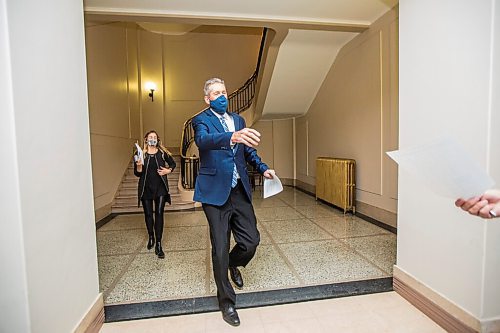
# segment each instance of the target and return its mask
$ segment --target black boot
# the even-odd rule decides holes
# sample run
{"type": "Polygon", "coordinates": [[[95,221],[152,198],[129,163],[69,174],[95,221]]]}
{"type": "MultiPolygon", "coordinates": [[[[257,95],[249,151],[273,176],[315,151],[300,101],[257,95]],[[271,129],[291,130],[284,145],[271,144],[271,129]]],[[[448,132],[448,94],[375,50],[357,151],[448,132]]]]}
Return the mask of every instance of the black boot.
{"type": "Polygon", "coordinates": [[[154,237],[155,236],[151,235],[150,234],[147,246],[148,251],[149,250],[153,248],[155,241],[154,237]]]}
{"type": "Polygon", "coordinates": [[[162,249],[161,242],[156,242],[155,250],[155,254],[161,259],[165,258],[165,255],[162,249]]]}

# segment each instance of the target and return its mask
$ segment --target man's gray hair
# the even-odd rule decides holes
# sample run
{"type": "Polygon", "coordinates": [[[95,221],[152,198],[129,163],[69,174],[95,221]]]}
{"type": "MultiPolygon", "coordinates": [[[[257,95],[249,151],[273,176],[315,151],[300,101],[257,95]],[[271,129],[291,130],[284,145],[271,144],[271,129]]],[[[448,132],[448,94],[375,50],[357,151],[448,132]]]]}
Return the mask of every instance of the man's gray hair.
{"type": "Polygon", "coordinates": [[[205,96],[209,96],[209,95],[211,91],[211,85],[216,84],[214,83],[219,83],[225,85],[224,81],[222,79],[216,78],[211,78],[205,82],[204,88],[204,92],[205,96]]]}

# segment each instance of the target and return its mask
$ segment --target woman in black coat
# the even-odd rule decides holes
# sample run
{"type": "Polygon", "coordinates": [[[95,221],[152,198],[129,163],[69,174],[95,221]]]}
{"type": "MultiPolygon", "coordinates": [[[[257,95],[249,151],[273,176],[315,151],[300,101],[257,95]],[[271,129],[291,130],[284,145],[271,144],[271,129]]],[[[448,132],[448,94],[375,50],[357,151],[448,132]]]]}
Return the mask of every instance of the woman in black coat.
{"type": "Polygon", "coordinates": [[[139,179],[138,194],[139,204],[142,203],[145,216],[145,221],[149,236],[147,247],[149,251],[155,244],[155,254],[162,259],[165,257],[161,243],[164,225],[164,218],[163,218],[165,203],[167,202],[171,203],[168,184],[167,175],[175,169],[176,164],[168,150],[163,146],[157,133],[153,130],[145,134],[143,147],[144,164],[139,160],[135,161],[134,166],[134,173],[139,179]],[[153,202],[155,208],[153,217],[153,202]]]}

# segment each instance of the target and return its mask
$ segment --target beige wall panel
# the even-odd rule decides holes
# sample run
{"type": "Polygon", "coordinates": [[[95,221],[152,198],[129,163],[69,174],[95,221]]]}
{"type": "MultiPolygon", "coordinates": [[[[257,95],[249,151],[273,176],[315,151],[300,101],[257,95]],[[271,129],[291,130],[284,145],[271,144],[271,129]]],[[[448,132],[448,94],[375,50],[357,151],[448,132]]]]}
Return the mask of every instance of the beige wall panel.
{"type": "Polygon", "coordinates": [[[273,141],[274,137],[273,128],[273,121],[259,121],[252,126],[253,128],[261,133],[261,140],[259,144],[256,148],[260,157],[261,157],[262,161],[266,163],[270,168],[274,168],[274,145],[273,141]]]}
{"type": "Polygon", "coordinates": [[[125,31],[122,25],[114,24],[94,26],[86,28],[87,70],[88,78],[89,114],[91,129],[91,133],[121,137],[129,137],[128,99],[127,94],[127,52],[125,31]]]}
{"type": "Polygon", "coordinates": [[[137,35],[135,27],[127,27],[123,24],[108,24],[87,27],[86,33],[87,58],[89,97],[89,105],[94,203],[94,209],[97,210],[111,204],[124,172],[129,162],[132,151],[132,143],[141,136],[140,129],[140,108],[138,90],[137,35]]]}
{"type": "Polygon", "coordinates": [[[200,98],[199,100],[187,101],[167,101],[166,105],[165,120],[165,134],[164,143],[169,147],[180,147],[180,144],[182,136],[182,132],[185,121],[191,117],[196,113],[204,109],[206,105],[200,98]]]}
{"type": "Polygon", "coordinates": [[[304,183],[314,184],[314,178],[309,177],[308,172],[308,161],[309,157],[308,140],[308,123],[306,117],[302,117],[296,119],[296,178],[301,181],[306,182],[304,183]]]}
{"type": "Polygon", "coordinates": [[[140,64],[141,98],[143,130],[143,134],[150,130],[155,130],[162,139],[164,139],[164,105],[162,68],[163,68],[161,35],[141,30],[139,32],[139,60],[140,64]],[[148,97],[149,91],[145,89],[145,84],[150,81],[154,82],[157,88],[154,94],[154,102],[148,97]]]}
{"type": "Polygon", "coordinates": [[[319,156],[326,156],[355,159],[357,163],[357,189],[380,194],[381,190],[381,182],[380,178],[381,168],[381,130],[380,59],[379,36],[375,34],[362,44],[336,60],[307,116],[311,130],[309,134],[309,170],[315,175],[315,159],[319,156]]]}
{"type": "Polygon", "coordinates": [[[124,171],[130,162],[134,140],[91,134],[92,155],[92,167],[94,202],[96,210],[112,202],[116,191],[121,181],[124,171]]]}
{"type": "Polygon", "coordinates": [[[190,33],[183,36],[164,36],[164,44],[166,96],[168,100],[184,101],[203,100],[203,85],[206,80],[213,77],[218,77],[225,80],[227,89],[229,93],[239,88],[254,72],[257,60],[261,36],[253,34],[249,35],[243,34],[234,35],[218,33],[190,33]]]}
{"type": "Polygon", "coordinates": [[[140,92],[138,54],[138,32],[135,25],[131,25],[126,28],[127,46],[127,55],[128,77],[128,93],[129,113],[130,133],[130,137],[136,139],[142,138],[143,134],[140,126],[141,122],[140,107],[140,92]]]}
{"type": "Polygon", "coordinates": [[[297,179],[313,185],[315,181],[315,159],[320,156],[356,159],[356,169],[357,199],[374,206],[395,213],[397,193],[397,171],[395,166],[385,155],[385,151],[397,149],[398,132],[397,81],[397,52],[397,10],[392,10],[382,17],[367,31],[346,44],[340,52],[308,112],[304,117],[297,119],[297,131],[296,135],[297,147],[297,179]],[[308,156],[304,148],[306,132],[303,127],[306,120],[308,124],[308,156]],[[309,172],[309,177],[303,177],[306,168],[309,172]],[[307,160],[307,168],[303,164],[307,160]]]}
{"type": "Polygon", "coordinates": [[[287,119],[285,120],[274,120],[273,125],[274,163],[274,167],[280,178],[287,178],[294,179],[293,141],[293,119],[287,119]]]}
{"type": "MultiPolygon", "coordinates": [[[[384,117],[384,128],[383,132],[384,138],[384,142],[383,151],[390,151],[399,149],[399,100],[399,50],[399,19],[396,18],[391,24],[389,30],[389,63],[385,62],[386,66],[390,67],[390,77],[388,90],[390,91],[389,102],[389,113],[387,117],[384,117]]],[[[390,160],[385,153],[383,156],[383,194],[388,197],[397,200],[398,194],[398,175],[397,164],[390,160]]],[[[387,89],[387,84],[384,84],[384,89],[387,89]]],[[[387,106],[387,100],[383,105],[387,106]]]]}
{"type": "Polygon", "coordinates": [[[236,30],[235,34],[219,33],[204,28],[202,32],[194,32],[181,36],[163,35],[163,47],[165,94],[166,101],[165,108],[165,141],[170,146],[178,146],[180,142],[182,133],[182,126],[186,120],[206,107],[203,98],[203,86],[206,80],[213,77],[219,77],[225,81],[228,94],[242,86],[255,70],[261,38],[260,30],[257,34],[254,29],[248,31],[236,30]]]}

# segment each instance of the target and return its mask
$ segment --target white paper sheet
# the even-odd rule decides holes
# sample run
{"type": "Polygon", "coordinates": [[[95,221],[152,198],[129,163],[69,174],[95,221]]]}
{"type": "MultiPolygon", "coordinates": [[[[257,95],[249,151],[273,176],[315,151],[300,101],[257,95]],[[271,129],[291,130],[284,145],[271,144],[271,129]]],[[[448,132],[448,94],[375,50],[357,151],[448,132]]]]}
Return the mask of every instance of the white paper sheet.
{"type": "Polygon", "coordinates": [[[434,192],[439,195],[454,199],[461,198],[469,198],[481,194],[486,190],[492,188],[496,183],[486,172],[467,152],[467,151],[454,140],[450,138],[442,138],[431,143],[415,147],[407,148],[398,151],[386,152],[390,157],[397,162],[399,166],[411,175],[416,178],[434,192]]]}
{"type": "Polygon", "coordinates": [[[140,146],[136,143],[135,144],[137,151],[137,155],[134,156],[135,161],[137,162],[139,159],[141,162],[141,164],[144,164],[144,155],[142,150],[140,146]]]}
{"type": "Polygon", "coordinates": [[[279,178],[274,174],[274,176],[272,179],[264,178],[264,185],[263,198],[267,198],[283,191],[283,187],[281,182],[279,178]]]}

